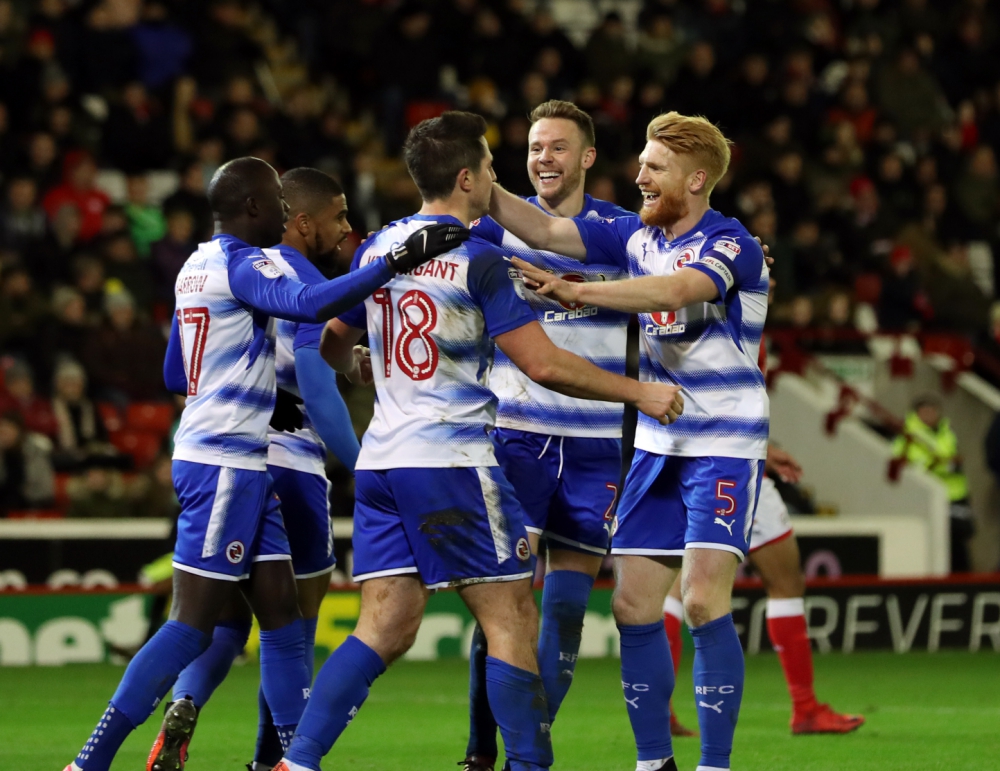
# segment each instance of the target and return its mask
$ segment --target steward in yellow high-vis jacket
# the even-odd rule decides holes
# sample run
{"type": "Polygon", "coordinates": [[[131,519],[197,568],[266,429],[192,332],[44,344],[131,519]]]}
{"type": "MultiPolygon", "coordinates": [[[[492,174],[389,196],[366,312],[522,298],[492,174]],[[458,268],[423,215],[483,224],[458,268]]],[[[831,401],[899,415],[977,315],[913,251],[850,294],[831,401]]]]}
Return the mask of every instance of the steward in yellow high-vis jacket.
{"type": "Polygon", "coordinates": [[[970,570],[968,551],[968,541],[974,531],[967,476],[963,472],[957,445],[957,438],[948,421],[941,413],[940,401],[934,396],[926,394],[915,401],[911,412],[906,415],[903,432],[894,440],[893,449],[895,457],[904,457],[910,463],[925,469],[936,476],[945,484],[950,503],[951,545],[951,572],[962,572],[970,570]]]}

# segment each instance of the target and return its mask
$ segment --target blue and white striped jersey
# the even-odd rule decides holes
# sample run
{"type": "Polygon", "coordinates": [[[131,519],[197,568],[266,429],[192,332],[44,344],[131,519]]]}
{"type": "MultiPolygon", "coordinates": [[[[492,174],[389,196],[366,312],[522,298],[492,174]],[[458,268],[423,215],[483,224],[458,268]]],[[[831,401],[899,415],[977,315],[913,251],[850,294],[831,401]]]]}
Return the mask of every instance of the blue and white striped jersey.
{"type": "Polygon", "coordinates": [[[261,250],[225,233],[199,246],[179,272],[175,285],[176,309],[164,364],[164,376],[169,390],[188,395],[175,440],[174,459],[251,470],[266,469],[269,424],[276,396],[274,316],[314,324],[352,306],[395,275],[385,260],[372,259],[370,266],[347,277],[310,285],[289,279],[261,250]]]}
{"type": "Polygon", "coordinates": [[[175,438],[174,459],[251,470],[264,470],[266,466],[268,424],[275,401],[275,357],[274,318],[248,307],[235,296],[230,281],[230,263],[255,261],[261,263],[258,271],[268,278],[281,276],[280,270],[259,251],[230,236],[221,236],[201,244],[181,269],[175,284],[176,312],[174,321],[183,353],[184,369],[187,376],[187,400],[175,438]]]}
{"type": "MultiPolygon", "coordinates": [[[[504,427],[558,436],[621,438],[623,404],[574,398],[552,391],[532,381],[498,349],[489,385],[499,399],[496,425],[504,427]]],[[[523,282],[518,278],[516,289],[532,308],[547,335],[559,347],[570,351],[609,371],[624,375],[625,367],[628,314],[586,305],[566,304],[524,289],[523,282]]],[[[596,260],[585,263],[547,251],[533,249],[488,217],[473,224],[472,232],[499,247],[505,256],[514,255],[570,281],[604,281],[625,278],[629,274],[619,261],[602,264],[596,260]]],[[[627,216],[628,212],[615,205],[586,195],[584,208],[576,219],[597,220],[627,216]]],[[[530,197],[529,201],[537,206],[537,197],[530,197]]]]}
{"type": "Polygon", "coordinates": [[[692,230],[673,241],[667,241],[661,228],[646,227],[636,215],[599,222],[580,220],[577,225],[587,248],[587,261],[626,260],[630,276],[669,275],[687,266],[707,274],[717,285],[720,297],[716,302],[693,305],[671,313],[639,314],[641,332],[640,379],[680,385],[685,402],[684,415],[667,427],[640,413],[635,442],[637,448],[660,454],[693,457],[719,456],[752,459],[765,459],[769,425],[769,405],[764,378],[758,365],[759,348],[766,315],[769,275],[760,246],[739,222],[710,209],[692,230]]]}
{"type": "MultiPolygon", "coordinates": [[[[267,464],[325,476],[326,449],[307,412],[303,409],[303,427],[292,432],[280,431],[268,427],[269,446],[267,464]]],[[[296,395],[301,396],[296,375],[294,351],[303,345],[317,346],[325,323],[304,323],[277,319],[275,358],[277,386],[296,395]]],[[[264,250],[264,254],[276,264],[288,278],[306,283],[320,283],[326,280],[315,266],[295,249],[284,245],[264,250]]]]}
{"type": "MultiPolygon", "coordinates": [[[[377,470],[413,467],[465,467],[498,465],[487,432],[494,424],[497,399],[487,384],[495,348],[491,338],[535,321],[535,314],[514,288],[515,271],[494,246],[474,237],[461,246],[393,280],[357,308],[339,318],[350,326],[367,329],[376,389],[375,413],[363,440],[356,469],[377,470]]],[[[374,236],[356,256],[352,270],[385,253],[421,228],[436,222],[459,222],[450,216],[415,215],[396,222],[374,236]]]]}

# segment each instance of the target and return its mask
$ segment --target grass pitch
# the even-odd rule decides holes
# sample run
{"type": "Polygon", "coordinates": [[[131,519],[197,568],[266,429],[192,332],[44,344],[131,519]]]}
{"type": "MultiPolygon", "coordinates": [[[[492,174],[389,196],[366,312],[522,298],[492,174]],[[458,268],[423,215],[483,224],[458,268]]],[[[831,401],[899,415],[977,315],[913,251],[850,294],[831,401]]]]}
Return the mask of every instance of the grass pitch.
{"type": "MultiPolygon", "coordinates": [[[[804,771],[916,771],[933,770],[994,771],[1000,768],[1000,657],[995,654],[940,653],[928,654],[859,653],[815,657],[818,696],[840,710],[865,713],[869,722],[856,733],[845,736],[792,737],[788,729],[789,703],[778,661],[772,654],[748,658],[746,686],[734,754],[733,770],[804,771]]],[[[376,683],[367,704],[325,762],[325,769],[357,771],[447,771],[462,757],[467,735],[466,662],[448,660],[432,663],[399,663],[376,683]]],[[[0,669],[0,768],[21,771],[61,771],[83,744],[121,676],[122,668],[105,665],[82,665],[59,668],[0,669]]],[[[580,660],[574,685],[553,728],[556,768],[566,771],[632,771],[635,753],[619,684],[617,660],[580,660]]],[[[203,712],[192,747],[187,771],[241,771],[252,755],[256,730],[257,666],[237,666],[203,712]]],[[[124,744],[113,770],[140,771],[160,722],[159,711],[124,744]]],[[[676,708],[682,721],[693,728],[696,723],[688,656],[676,692],[676,708]]],[[[677,763],[683,771],[694,770],[698,760],[697,739],[675,740],[677,763]]]]}

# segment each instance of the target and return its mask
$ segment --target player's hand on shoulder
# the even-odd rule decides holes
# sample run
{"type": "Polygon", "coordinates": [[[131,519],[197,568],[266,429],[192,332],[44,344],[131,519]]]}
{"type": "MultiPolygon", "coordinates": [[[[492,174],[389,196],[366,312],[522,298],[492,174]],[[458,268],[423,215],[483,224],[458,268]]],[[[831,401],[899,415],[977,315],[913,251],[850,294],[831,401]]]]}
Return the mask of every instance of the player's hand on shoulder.
{"type": "Polygon", "coordinates": [[[370,349],[364,346],[358,345],[353,348],[354,363],[354,367],[351,372],[345,373],[345,376],[351,384],[367,386],[372,384],[374,380],[370,353],[370,349]]]}
{"type": "Polygon", "coordinates": [[[663,425],[668,425],[676,421],[683,414],[684,402],[680,387],[654,382],[646,382],[639,384],[642,388],[642,395],[636,402],[635,406],[642,413],[655,419],[663,425]]]}
{"type": "Polygon", "coordinates": [[[294,431],[303,427],[303,414],[298,405],[304,404],[302,399],[288,391],[278,387],[276,397],[275,406],[269,423],[272,428],[279,431],[294,431]]]}
{"type": "Polygon", "coordinates": [[[774,262],[774,258],[769,255],[769,249],[768,245],[763,242],[759,236],[754,236],[754,239],[760,246],[764,255],[765,262],[769,268],[774,262]]]}
{"type": "Polygon", "coordinates": [[[386,257],[393,269],[398,273],[406,273],[438,256],[458,247],[471,236],[469,229],[458,225],[447,223],[434,223],[413,233],[399,246],[393,249],[386,257]]]}
{"type": "Polygon", "coordinates": [[[577,302],[580,288],[579,284],[568,282],[551,273],[518,258],[514,257],[511,262],[521,273],[526,287],[541,295],[548,296],[565,303],[577,302]]]}

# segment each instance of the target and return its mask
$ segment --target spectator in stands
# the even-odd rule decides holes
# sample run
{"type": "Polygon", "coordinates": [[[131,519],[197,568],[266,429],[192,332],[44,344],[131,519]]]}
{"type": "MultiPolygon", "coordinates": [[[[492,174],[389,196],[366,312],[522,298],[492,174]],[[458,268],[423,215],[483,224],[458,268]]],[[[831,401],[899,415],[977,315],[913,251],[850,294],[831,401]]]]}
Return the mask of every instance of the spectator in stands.
{"type": "Polygon", "coordinates": [[[132,503],[133,516],[176,519],[180,508],[172,481],[172,461],[170,455],[164,454],[158,457],[148,471],[138,476],[133,483],[129,492],[132,503]]]}
{"type": "Polygon", "coordinates": [[[15,510],[44,508],[53,504],[55,491],[54,473],[50,458],[51,441],[43,435],[26,430],[20,414],[14,410],[0,414],[0,514],[6,515],[15,510]]]}
{"type": "Polygon", "coordinates": [[[91,254],[81,254],[73,262],[74,287],[83,298],[85,303],[87,324],[97,325],[103,317],[104,307],[105,271],[103,263],[91,254]]]}
{"type": "Polygon", "coordinates": [[[124,210],[137,254],[144,259],[150,256],[150,248],[152,243],[162,238],[166,232],[166,222],[161,207],[149,203],[149,180],[145,174],[137,174],[127,177],[127,201],[124,210]]]}
{"type": "Polygon", "coordinates": [[[48,310],[47,304],[42,294],[35,289],[30,273],[23,266],[15,265],[4,270],[0,283],[0,348],[8,352],[16,353],[36,366],[41,360],[37,344],[48,310]]]}
{"type": "Polygon", "coordinates": [[[30,259],[27,255],[32,254],[46,234],[46,219],[44,210],[38,205],[37,185],[31,176],[19,176],[11,179],[7,187],[5,204],[0,211],[0,246],[23,253],[30,266],[30,259]]]}
{"type": "Polygon", "coordinates": [[[38,433],[50,437],[54,435],[56,426],[50,402],[44,397],[37,394],[31,369],[24,362],[15,360],[3,374],[4,389],[0,395],[0,413],[18,412],[25,431],[38,433]]]}
{"type": "Polygon", "coordinates": [[[180,187],[163,201],[163,211],[167,215],[176,210],[185,210],[191,214],[194,219],[194,241],[201,242],[211,237],[213,225],[211,208],[205,193],[205,170],[200,160],[190,158],[182,167],[180,174],[180,187]]]}
{"type": "Polygon", "coordinates": [[[93,325],[88,323],[86,302],[81,294],[76,289],[66,286],[60,286],[55,289],[52,296],[52,308],[53,318],[47,329],[47,340],[44,346],[50,356],[50,370],[56,359],[66,358],[76,361],[81,359],[87,340],[93,329],[93,325]]]}
{"type": "Polygon", "coordinates": [[[894,440],[893,455],[928,471],[936,477],[945,485],[950,505],[951,572],[965,572],[971,569],[968,547],[968,542],[974,532],[973,512],[970,504],[968,480],[962,468],[962,459],[957,448],[957,438],[947,418],[943,416],[940,399],[931,393],[916,399],[905,419],[903,433],[894,440]]]}
{"type": "Polygon", "coordinates": [[[194,236],[195,223],[192,214],[187,209],[173,209],[166,217],[166,237],[151,245],[151,264],[155,295],[157,299],[168,303],[172,309],[174,298],[174,284],[182,266],[197,247],[197,241],[194,236]]]}
{"type": "Polygon", "coordinates": [[[138,307],[144,310],[149,308],[154,295],[152,271],[149,262],[139,260],[136,247],[130,234],[126,230],[109,235],[104,238],[101,245],[101,254],[103,258],[109,283],[115,281],[127,290],[138,307]]]}
{"type": "Polygon", "coordinates": [[[83,362],[100,398],[122,405],[131,400],[157,399],[166,396],[162,376],[162,364],[166,346],[162,334],[149,322],[137,316],[133,299],[127,291],[108,292],[105,302],[107,320],[91,337],[84,352],[83,362]]]}
{"type": "Polygon", "coordinates": [[[84,151],[76,150],[67,153],[63,165],[64,171],[63,184],[53,188],[45,195],[42,204],[51,219],[55,218],[56,214],[62,206],[68,204],[77,208],[81,218],[79,236],[80,241],[87,242],[94,238],[101,230],[101,220],[105,209],[110,203],[108,196],[96,187],[97,166],[90,154],[84,151]]]}
{"type": "Polygon", "coordinates": [[[55,369],[52,406],[56,427],[53,461],[60,470],[70,470],[93,458],[116,458],[119,454],[109,442],[107,430],[96,406],[86,395],[87,377],[82,366],[71,360],[64,360],[55,369]]]}
{"type": "Polygon", "coordinates": [[[20,170],[21,173],[34,179],[38,190],[45,191],[59,182],[62,175],[59,159],[58,150],[54,137],[45,131],[37,131],[28,139],[26,158],[20,170]]]}
{"type": "Polygon", "coordinates": [[[132,508],[126,494],[127,490],[121,473],[100,459],[91,459],[87,464],[83,472],[70,479],[67,490],[70,501],[67,516],[73,518],[116,518],[127,517],[132,514],[132,508]]]}
{"type": "Polygon", "coordinates": [[[910,139],[916,135],[923,136],[944,126],[949,112],[947,101],[934,77],[924,69],[916,51],[911,48],[903,48],[898,54],[894,63],[885,68],[878,82],[878,100],[882,111],[896,123],[904,138],[910,139]]]}
{"type": "Polygon", "coordinates": [[[151,0],[143,4],[141,21],[129,30],[138,56],[137,73],[147,89],[154,91],[166,86],[183,74],[185,65],[192,51],[192,39],[189,32],[171,21],[167,3],[157,0],[151,0]]]}
{"type": "Polygon", "coordinates": [[[922,321],[929,320],[933,314],[928,298],[921,288],[914,262],[912,248],[901,244],[894,247],[891,253],[889,270],[882,284],[878,311],[880,328],[887,331],[899,331],[914,332],[918,330],[922,321]]]}
{"type": "Polygon", "coordinates": [[[608,85],[620,76],[632,74],[634,67],[634,56],[626,41],[625,28],[622,18],[617,12],[612,11],[607,13],[600,24],[592,33],[586,45],[584,55],[589,76],[603,87],[608,85]]]}
{"type": "Polygon", "coordinates": [[[957,181],[955,187],[955,198],[959,208],[964,216],[976,229],[980,238],[988,238],[992,235],[1000,208],[1000,188],[996,160],[993,148],[987,145],[980,145],[970,156],[966,170],[957,181]]]}

